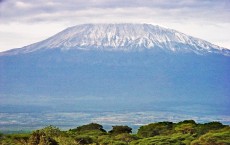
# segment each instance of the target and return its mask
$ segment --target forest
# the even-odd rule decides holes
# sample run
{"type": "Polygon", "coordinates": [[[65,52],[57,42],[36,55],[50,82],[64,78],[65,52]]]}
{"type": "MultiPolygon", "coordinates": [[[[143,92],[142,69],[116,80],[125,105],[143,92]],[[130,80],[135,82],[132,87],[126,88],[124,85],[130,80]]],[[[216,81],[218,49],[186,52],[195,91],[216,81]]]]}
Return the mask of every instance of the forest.
{"type": "Polygon", "coordinates": [[[193,120],[185,120],[180,122],[176,123],[166,121],[162,122],[151,123],[147,125],[140,126],[136,133],[132,133],[132,128],[128,126],[124,125],[118,125],[112,126],[112,129],[108,131],[105,130],[102,125],[96,123],[92,123],[85,125],[79,126],[75,128],[64,131],[55,126],[50,125],[38,130],[33,131],[28,133],[14,133],[8,134],[0,133],[0,144],[3,145],[170,145],[168,144],[177,145],[230,145],[230,125],[224,125],[219,122],[197,123],[193,120]]]}

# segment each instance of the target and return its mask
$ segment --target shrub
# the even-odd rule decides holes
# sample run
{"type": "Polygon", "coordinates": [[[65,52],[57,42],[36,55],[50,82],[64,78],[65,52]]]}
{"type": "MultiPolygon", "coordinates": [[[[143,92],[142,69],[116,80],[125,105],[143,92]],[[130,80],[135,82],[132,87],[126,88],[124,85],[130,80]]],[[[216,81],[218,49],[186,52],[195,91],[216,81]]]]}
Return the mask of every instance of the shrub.
{"type": "Polygon", "coordinates": [[[229,145],[230,143],[230,127],[227,127],[219,130],[211,131],[201,136],[196,140],[195,140],[190,144],[195,145],[205,144],[220,145],[229,145]]]}
{"type": "Polygon", "coordinates": [[[46,136],[46,135],[45,133],[38,130],[34,132],[33,132],[29,139],[28,144],[31,145],[58,145],[58,144],[55,140],[50,137],[46,136]]]}
{"type": "Polygon", "coordinates": [[[152,137],[158,135],[164,135],[171,134],[173,131],[173,123],[171,122],[157,122],[159,123],[154,123],[143,126],[141,126],[138,130],[137,135],[140,137],[152,137]]]}
{"type": "Polygon", "coordinates": [[[69,130],[73,132],[79,132],[77,133],[87,131],[98,130],[102,132],[106,132],[103,128],[103,126],[99,124],[95,123],[91,123],[89,124],[80,126],[74,129],[69,130]]]}
{"type": "Polygon", "coordinates": [[[127,126],[111,126],[114,128],[110,131],[108,132],[114,135],[125,133],[129,133],[127,134],[132,133],[132,128],[131,128],[127,126]]]}
{"type": "Polygon", "coordinates": [[[48,126],[40,130],[40,132],[46,133],[45,134],[46,136],[51,137],[56,137],[60,135],[61,133],[60,129],[58,127],[50,125],[51,126],[48,126]]]}
{"type": "Polygon", "coordinates": [[[197,131],[197,132],[199,136],[204,134],[212,130],[216,130],[221,129],[227,126],[222,124],[223,123],[217,122],[210,122],[208,123],[202,124],[198,124],[197,131]]]}

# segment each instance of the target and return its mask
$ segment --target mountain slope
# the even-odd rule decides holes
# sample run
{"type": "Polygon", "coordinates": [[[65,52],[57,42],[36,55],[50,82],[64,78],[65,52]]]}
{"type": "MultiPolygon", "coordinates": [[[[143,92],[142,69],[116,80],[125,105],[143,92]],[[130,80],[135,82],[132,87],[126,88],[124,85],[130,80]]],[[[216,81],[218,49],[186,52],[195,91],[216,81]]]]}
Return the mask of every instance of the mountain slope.
{"type": "Polygon", "coordinates": [[[87,50],[115,51],[141,51],[151,49],[158,49],[166,51],[181,52],[193,52],[199,54],[214,53],[218,53],[226,55],[230,54],[229,50],[212,44],[206,41],[186,35],[177,31],[156,26],[148,24],[85,24],[81,25],[78,25],[67,29],[43,41],[18,49],[11,51],[6,52],[2,54],[12,54],[33,52],[38,50],[47,49],[53,49],[58,48],[64,50],[74,49],[87,50]]]}
{"type": "Polygon", "coordinates": [[[151,110],[182,111],[192,112],[202,116],[202,112],[206,113],[230,115],[229,109],[230,103],[229,95],[230,93],[230,59],[228,50],[211,44],[205,41],[185,35],[176,31],[155,26],[143,24],[103,24],[98,25],[88,24],[69,28],[46,40],[22,48],[1,53],[0,60],[0,110],[9,106],[21,106],[22,111],[27,106],[37,106],[37,108],[48,108],[55,111],[98,110],[132,110],[147,111],[151,110]],[[182,108],[193,108],[188,110],[182,108]]]}

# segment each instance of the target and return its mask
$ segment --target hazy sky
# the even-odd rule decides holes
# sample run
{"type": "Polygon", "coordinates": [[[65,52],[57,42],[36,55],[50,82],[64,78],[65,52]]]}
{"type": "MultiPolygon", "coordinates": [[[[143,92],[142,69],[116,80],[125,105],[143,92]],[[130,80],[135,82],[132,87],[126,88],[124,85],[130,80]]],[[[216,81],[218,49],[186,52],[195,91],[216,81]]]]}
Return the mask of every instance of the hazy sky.
{"type": "Polygon", "coordinates": [[[174,29],[193,36],[196,37],[201,38],[210,42],[230,49],[230,0],[0,0],[0,51],[7,50],[13,48],[17,48],[36,42],[43,40],[64,29],[67,27],[85,23],[148,23],[174,29]]]}

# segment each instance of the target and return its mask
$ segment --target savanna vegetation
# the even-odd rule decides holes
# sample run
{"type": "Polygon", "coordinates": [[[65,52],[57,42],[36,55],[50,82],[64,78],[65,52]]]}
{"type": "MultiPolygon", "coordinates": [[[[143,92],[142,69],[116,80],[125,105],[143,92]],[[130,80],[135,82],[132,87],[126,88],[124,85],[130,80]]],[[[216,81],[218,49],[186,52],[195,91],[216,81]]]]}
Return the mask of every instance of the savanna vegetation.
{"type": "Polygon", "coordinates": [[[54,126],[48,126],[44,128],[31,132],[33,133],[4,134],[0,133],[0,144],[3,145],[171,145],[169,144],[176,145],[230,145],[230,127],[219,122],[212,122],[201,124],[196,122],[192,120],[186,120],[178,123],[168,122],[162,122],[152,123],[147,125],[141,126],[135,134],[132,134],[132,129],[128,126],[112,126],[111,130],[107,132],[102,125],[96,123],[92,123],[85,125],[80,126],[76,128],[66,131],[62,131],[58,128],[54,126]]]}

